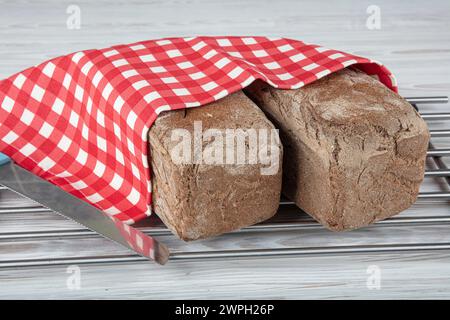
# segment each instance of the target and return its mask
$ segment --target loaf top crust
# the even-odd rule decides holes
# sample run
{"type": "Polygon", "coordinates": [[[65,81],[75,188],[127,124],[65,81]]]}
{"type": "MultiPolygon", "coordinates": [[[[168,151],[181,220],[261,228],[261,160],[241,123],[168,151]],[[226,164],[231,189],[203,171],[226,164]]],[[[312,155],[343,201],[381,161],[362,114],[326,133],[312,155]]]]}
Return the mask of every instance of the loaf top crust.
{"type": "Polygon", "coordinates": [[[203,130],[212,129],[266,129],[268,130],[275,129],[274,125],[266,118],[264,114],[241,90],[220,100],[198,108],[189,108],[161,113],[150,130],[150,142],[155,148],[154,144],[159,143],[168,153],[175,143],[171,139],[171,130],[178,128],[186,129],[192,134],[194,130],[193,121],[201,121],[203,130]],[[212,108],[218,108],[218,112],[211,113],[212,108]],[[152,127],[157,127],[157,130],[153,130],[152,127]]]}
{"type": "Polygon", "coordinates": [[[355,158],[377,156],[385,153],[393,147],[400,157],[411,160],[423,157],[416,151],[423,148],[411,142],[399,144],[400,141],[406,141],[420,135],[426,142],[429,136],[427,125],[416,111],[407,101],[372,77],[358,70],[348,68],[339,71],[296,90],[278,90],[261,81],[257,81],[245,91],[259,104],[273,107],[264,108],[271,120],[280,128],[282,133],[299,125],[305,128],[291,136],[308,141],[308,147],[322,155],[325,162],[329,162],[329,155],[338,156],[343,156],[347,153],[342,151],[336,138],[340,137],[350,145],[359,145],[357,150],[348,150],[347,156],[354,159],[356,163],[360,160],[355,158]]]}
{"type": "Polygon", "coordinates": [[[310,107],[317,121],[326,121],[331,125],[338,126],[342,125],[349,126],[355,124],[353,129],[361,133],[366,129],[361,124],[365,122],[374,126],[378,126],[380,130],[385,130],[387,135],[392,135],[400,130],[408,128],[412,136],[426,129],[426,124],[422,121],[418,121],[419,115],[408,102],[373,78],[361,71],[347,68],[320,79],[298,90],[287,90],[283,92],[284,97],[289,97],[295,101],[291,106],[296,107],[310,107]]]}
{"type": "Polygon", "coordinates": [[[372,77],[358,70],[346,68],[319,80],[296,90],[278,90],[261,81],[254,82],[246,91],[257,103],[262,106],[270,119],[280,128],[285,147],[300,141],[319,156],[325,167],[337,163],[353,168],[373,157],[395,155],[407,162],[423,159],[429,137],[427,125],[413,107],[403,98],[372,77]],[[293,128],[302,128],[296,130],[292,133],[293,128]]]}

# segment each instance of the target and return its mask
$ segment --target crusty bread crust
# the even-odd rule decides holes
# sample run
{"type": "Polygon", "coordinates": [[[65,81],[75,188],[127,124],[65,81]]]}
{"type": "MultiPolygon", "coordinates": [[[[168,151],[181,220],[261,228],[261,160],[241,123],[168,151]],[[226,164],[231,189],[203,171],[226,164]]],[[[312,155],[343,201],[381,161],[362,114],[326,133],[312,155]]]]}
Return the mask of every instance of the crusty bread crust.
{"type": "Polygon", "coordinates": [[[424,174],[425,160],[429,137],[429,133],[425,122],[408,102],[376,80],[362,72],[351,69],[344,69],[297,90],[278,90],[258,81],[244,91],[257,103],[280,130],[281,139],[284,147],[283,182],[283,193],[305,211],[329,229],[336,230],[346,230],[358,228],[399,213],[415,202],[424,174]]]}
{"type": "Polygon", "coordinates": [[[177,128],[187,129],[192,134],[194,121],[201,121],[203,130],[213,129],[274,129],[274,127],[261,110],[240,91],[206,106],[162,113],[152,126],[149,133],[150,158],[152,189],[152,201],[153,209],[168,227],[183,240],[194,240],[214,236],[260,222],[273,216],[278,208],[281,190],[282,146],[278,138],[279,157],[277,160],[279,164],[277,172],[272,175],[262,175],[260,170],[263,164],[226,164],[222,165],[210,164],[177,164],[172,161],[170,151],[176,143],[171,140],[171,130],[177,128]]]}

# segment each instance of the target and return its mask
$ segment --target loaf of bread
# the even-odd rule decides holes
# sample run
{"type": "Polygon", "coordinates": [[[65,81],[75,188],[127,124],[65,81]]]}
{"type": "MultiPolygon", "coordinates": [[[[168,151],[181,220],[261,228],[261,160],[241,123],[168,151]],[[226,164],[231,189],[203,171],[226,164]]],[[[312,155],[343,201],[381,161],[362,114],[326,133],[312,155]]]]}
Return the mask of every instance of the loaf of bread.
{"type": "Polygon", "coordinates": [[[415,202],[423,177],[429,133],[425,122],[408,102],[387,88],[377,80],[359,71],[352,69],[344,69],[296,90],[283,90],[275,89],[262,82],[256,82],[246,89],[246,93],[257,103],[280,130],[280,136],[284,147],[283,180],[283,193],[314,218],[329,229],[338,231],[358,228],[394,215],[407,208],[415,202]]]}
{"type": "Polygon", "coordinates": [[[276,212],[279,204],[281,189],[282,167],[282,146],[277,132],[272,124],[255,104],[240,91],[208,105],[196,108],[168,111],[160,115],[149,131],[149,142],[152,191],[152,203],[154,211],[171,230],[183,240],[194,240],[217,235],[257,223],[272,217],[276,212]],[[215,137],[209,140],[204,137],[200,147],[194,145],[196,127],[200,126],[205,136],[208,129],[219,130],[221,134],[228,130],[242,129],[246,134],[248,129],[252,129],[259,133],[267,133],[267,143],[258,145],[260,148],[267,147],[272,148],[270,161],[250,161],[259,159],[249,157],[251,144],[247,138],[242,145],[248,161],[238,161],[238,138],[234,146],[223,143],[223,162],[217,157],[216,161],[199,160],[198,155],[206,156],[208,146],[214,141],[225,142],[215,137]],[[187,157],[189,161],[176,160],[183,135],[193,137],[189,145],[195,151],[187,157]],[[234,157],[225,158],[226,151],[235,151],[234,157]]]}

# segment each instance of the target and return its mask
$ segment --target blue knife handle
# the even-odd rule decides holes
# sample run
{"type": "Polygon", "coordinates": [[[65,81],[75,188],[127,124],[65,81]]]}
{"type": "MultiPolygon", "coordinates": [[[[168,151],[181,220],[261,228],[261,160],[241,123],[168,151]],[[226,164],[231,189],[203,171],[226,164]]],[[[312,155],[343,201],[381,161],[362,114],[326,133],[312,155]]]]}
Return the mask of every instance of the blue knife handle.
{"type": "Polygon", "coordinates": [[[0,166],[3,165],[4,165],[10,162],[11,160],[8,156],[0,152],[0,166]]]}

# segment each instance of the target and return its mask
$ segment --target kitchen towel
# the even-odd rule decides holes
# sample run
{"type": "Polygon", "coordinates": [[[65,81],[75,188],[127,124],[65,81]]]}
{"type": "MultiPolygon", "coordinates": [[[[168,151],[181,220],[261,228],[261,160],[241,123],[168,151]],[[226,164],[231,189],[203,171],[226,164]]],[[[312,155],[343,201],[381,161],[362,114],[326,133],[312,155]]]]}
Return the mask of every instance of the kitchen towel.
{"type": "Polygon", "coordinates": [[[11,157],[17,164],[126,223],[133,223],[151,214],[151,174],[148,164],[148,129],[162,111],[201,106],[224,97],[251,84],[256,79],[260,79],[279,89],[295,89],[351,65],[377,78],[390,89],[397,91],[395,79],[386,67],[375,61],[340,51],[285,38],[247,37],[194,37],[190,38],[169,38],[116,46],[99,50],[86,50],[55,58],[20,72],[0,82],[0,151],[11,157]]]}

